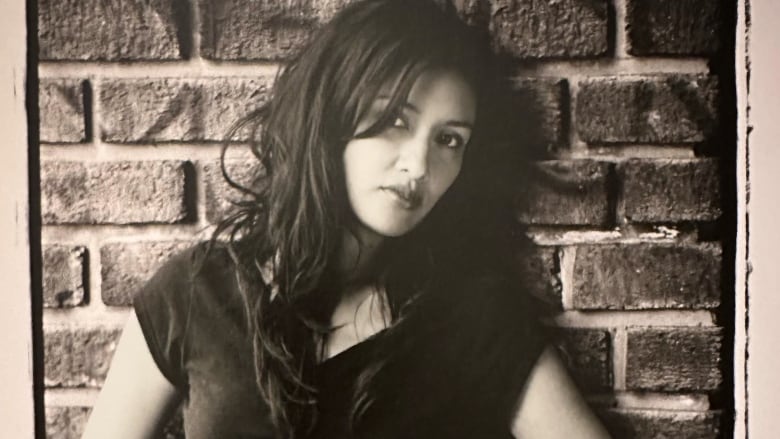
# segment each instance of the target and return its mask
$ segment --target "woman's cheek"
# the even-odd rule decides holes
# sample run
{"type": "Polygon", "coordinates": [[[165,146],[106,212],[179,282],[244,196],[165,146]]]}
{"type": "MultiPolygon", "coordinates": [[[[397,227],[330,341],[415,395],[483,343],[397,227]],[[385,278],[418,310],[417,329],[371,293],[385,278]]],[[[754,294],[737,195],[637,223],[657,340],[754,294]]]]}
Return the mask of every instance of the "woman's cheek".
{"type": "Polygon", "coordinates": [[[438,182],[437,186],[444,186],[439,188],[442,193],[449,189],[449,188],[457,178],[462,167],[463,154],[459,151],[451,151],[447,150],[440,154],[434,164],[437,169],[432,171],[432,176],[435,176],[438,182]]]}

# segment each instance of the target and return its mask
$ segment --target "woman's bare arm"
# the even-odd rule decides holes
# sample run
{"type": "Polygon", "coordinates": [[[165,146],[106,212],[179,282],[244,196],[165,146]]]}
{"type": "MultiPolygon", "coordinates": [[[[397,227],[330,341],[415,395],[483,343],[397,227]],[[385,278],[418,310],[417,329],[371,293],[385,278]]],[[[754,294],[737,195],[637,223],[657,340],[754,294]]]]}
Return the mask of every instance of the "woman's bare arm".
{"type": "Polygon", "coordinates": [[[516,438],[529,439],[610,439],[609,434],[585,402],[568,373],[560,357],[552,347],[547,347],[532,370],[518,402],[518,409],[512,424],[512,433],[516,438]]]}
{"type": "Polygon", "coordinates": [[[113,358],[108,376],[91,414],[82,439],[103,438],[153,438],[164,425],[170,414],[180,399],[177,389],[163,376],[153,359],[143,335],[137,317],[133,311],[126,325],[113,358]]]}

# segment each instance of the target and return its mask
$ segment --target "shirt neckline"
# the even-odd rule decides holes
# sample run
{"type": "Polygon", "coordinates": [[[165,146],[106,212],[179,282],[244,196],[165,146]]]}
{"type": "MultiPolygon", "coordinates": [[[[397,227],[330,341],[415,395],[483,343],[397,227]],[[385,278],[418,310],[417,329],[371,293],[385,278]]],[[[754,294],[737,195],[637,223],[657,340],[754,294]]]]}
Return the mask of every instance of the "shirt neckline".
{"type": "Polygon", "coordinates": [[[324,366],[330,364],[338,363],[356,355],[376,343],[376,341],[381,335],[387,331],[387,329],[382,329],[361,341],[352,345],[346,349],[318,363],[318,366],[324,366]]]}

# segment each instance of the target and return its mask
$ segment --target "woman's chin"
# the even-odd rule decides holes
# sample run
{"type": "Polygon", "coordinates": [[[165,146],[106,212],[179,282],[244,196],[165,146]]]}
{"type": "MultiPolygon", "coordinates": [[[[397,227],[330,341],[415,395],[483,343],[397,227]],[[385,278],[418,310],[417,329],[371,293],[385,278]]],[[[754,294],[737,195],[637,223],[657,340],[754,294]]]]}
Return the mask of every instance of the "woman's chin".
{"type": "Polygon", "coordinates": [[[388,218],[382,218],[382,221],[374,221],[364,222],[364,225],[376,234],[386,238],[395,238],[400,237],[408,233],[418,225],[419,221],[410,218],[402,220],[396,220],[388,221],[388,218]]]}

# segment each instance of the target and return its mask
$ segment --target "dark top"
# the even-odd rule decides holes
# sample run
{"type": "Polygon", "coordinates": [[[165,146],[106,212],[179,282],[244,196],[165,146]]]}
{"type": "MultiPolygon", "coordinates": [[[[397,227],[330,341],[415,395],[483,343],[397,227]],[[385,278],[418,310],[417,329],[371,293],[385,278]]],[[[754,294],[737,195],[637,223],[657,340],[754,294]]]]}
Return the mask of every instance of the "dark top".
{"type": "MultiPolygon", "coordinates": [[[[510,438],[509,427],[519,394],[530,370],[545,344],[534,320],[529,317],[520,293],[503,294],[504,289],[489,285],[457,292],[425,313],[426,327],[395,348],[399,351],[383,370],[378,401],[365,416],[356,433],[350,434],[347,420],[356,377],[369,363],[374,352],[381,352],[390,332],[385,330],[318,365],[318,424],[311,438],[342,438],[359,437],[382,438],[510,438]]],[[[184,431],[188,439],[215,438],[274,438],[274,430],[268,416],[269,412],[256,387],[250,335],[233,263],[225,250],[215,246],[206,256],[204,245],[199,245],[174,257],[160,269],[135,297],[134,307],[152,356],[163,375],[184,395],[183,410],[184,431]]]]}

